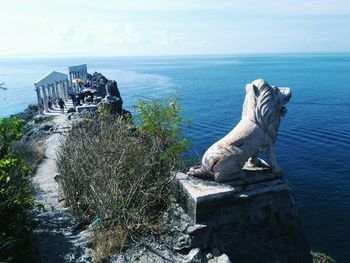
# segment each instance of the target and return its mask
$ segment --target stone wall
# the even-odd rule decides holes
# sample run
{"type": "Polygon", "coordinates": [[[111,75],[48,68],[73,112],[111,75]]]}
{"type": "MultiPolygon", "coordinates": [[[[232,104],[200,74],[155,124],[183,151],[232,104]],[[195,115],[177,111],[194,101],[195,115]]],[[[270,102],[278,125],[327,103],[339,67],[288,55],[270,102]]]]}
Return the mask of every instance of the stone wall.
{"type": "Polygon", "coordinates": [[[230,184],[225,184],[194,178],[182,173],[177,173],[175,181],[175,191],[177,195],[177,200],[193,222],[193,226],[188,226],[184,232],[183,242],[176,245],[182,249],[200,248],[205,251],[210,251],[215,248],[221,252],[227,254],[232,262],[242,263],[257,262],[267,263],[278,262],[312,262],[309,245],[305,237],[297,211],[296,204],[290,184],[282,178],[276,177],[267,171],[245,171],[244,180],[236,181],[230,184]]]}

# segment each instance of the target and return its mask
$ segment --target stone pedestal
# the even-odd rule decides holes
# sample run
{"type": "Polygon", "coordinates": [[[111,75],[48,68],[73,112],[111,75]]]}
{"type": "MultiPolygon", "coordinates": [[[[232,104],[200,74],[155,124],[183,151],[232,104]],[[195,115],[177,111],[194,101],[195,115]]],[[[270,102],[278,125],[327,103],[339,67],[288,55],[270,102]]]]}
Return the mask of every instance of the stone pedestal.
{"type": "Polygon", "coordinates": [[[189,238],[186,245],[186,249],[197,247],[207,250],[216,248],[230,257],[231,261],[239,263],[256,262],[266,263],[279,262],[283,263],[312,262],[309,245],[305,238],[290,184],[283,179],[274,175],[266,168],[259,171],[244,171],[242,179],[231,183],[220,183],[194,178],[182,173],[177,173],[175,181],[175,191],[177,195],[177,200],[192,220],[194,225],[187,231],[189,238]]]}

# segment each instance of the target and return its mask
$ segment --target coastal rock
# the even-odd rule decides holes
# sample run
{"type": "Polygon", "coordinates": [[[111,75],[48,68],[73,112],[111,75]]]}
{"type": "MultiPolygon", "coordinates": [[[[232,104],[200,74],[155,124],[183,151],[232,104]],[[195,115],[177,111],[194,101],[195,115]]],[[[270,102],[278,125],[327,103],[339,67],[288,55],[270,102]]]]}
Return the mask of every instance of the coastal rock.
{"type": "Polygon", "coordinates": [[[109,80],[106,85],[106,90],[107,94],[111,96],[120,98],[120,91],[119,93],[117,82],[114,80],[109,80]]]}
{"type": "Polygon", "coordinates": [[[96,72],[95,71],[92,75],[90,74],[87,75],[88,82],[93,89],[96,90],[95,94],[96,96],[105,97],[107,93],[106,92],[106,84],[108,83],[108,79],[100,73],[96,72]]]}
{"type": "MultiPolygon", "coordinates": [[[[117,114],[122,115],[123,111],[122,104],[123,106],[123,101],[118,88],[117,82],[114,80],[109,80],[100,73],[95,72],[92,75],[88,74],[88,84],[94,91],[94,95],[98,101],[100,106],[105,104],[104,108],[109,110],[113,114],[117,114]]],[[[89,98],[88,96],[87,102],[89,98]]]]}

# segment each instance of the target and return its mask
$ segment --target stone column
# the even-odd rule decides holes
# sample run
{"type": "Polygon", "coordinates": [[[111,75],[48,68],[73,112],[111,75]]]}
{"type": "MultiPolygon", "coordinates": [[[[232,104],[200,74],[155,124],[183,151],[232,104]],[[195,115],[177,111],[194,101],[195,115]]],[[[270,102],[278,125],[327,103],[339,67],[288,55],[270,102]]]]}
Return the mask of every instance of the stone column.
{"type": "Polygon", "coordinates": [[[55,84],[51,84],[51,88],[53,96],[52,95],[53,106],[58,107],[57,102],[58,98],[57,100],[56,86],[55,85],[57,84],[53,83],[55,84]]]}
{"type": "Polygon", "coordinates": [[[67,80],[63,82],[64,84],[64,98],[66,102],[68,99],[68,95],[69,81],[67,80]]]}
{"type": "Polygon", "coordinates": [[[61,81],[59,85],[60,85],[60,95],[62,99],[66,101],[65,90],[65,85],[64,81],[61,81]]]}
{"type": "Polygon", "coordinates": [[[52,92],[50,84],[49,85],[48,83],[47,88],[48,93],[47,94],[49,98],[50,96],[52,100],[52,92]]]}
{"type": "Polygon", "coordinates": [[[72,83],[72,72],[69,72],[69,81],[71,85],[72,83]]]}
{"type": "Polygon", "coordinates": [[[40,89],[35,83],[34,87],[35,85],[36,94],[37,92],[38,106],[38,114],[41,115],[43,114],[43,107],[42,103],[43,105],[42,98],[40,93],[40,89]]]}
{"type": "Polygon", "coordinates": [[[57,83],[57,90],[59,98],[62,98],[63,100],[62,89],[62,81],[61,81],[57,83]]]}
{"type": "Polygon", "coordinates": [[[42,86],[41,89],[42,87],[43,99],[43,105],[45,112],[49,112],[48,105],[48,99],[46,90],[46,86],[42,86]]]}
{"type": "Polygon", "coordinates": [[[57,99],[57,103],[59,100],[59,98],[62,98],[60,94],[59,86],[59,82],[56,82],[55,84],[57,99]]]}
{"type": "Polygon", "coordinates": [[[60,97],[61,99],[61,96],[59,90],[59,85],[58,87],[59,83],[60,82],[55,82],[54,86],[55,88],[57,103],[60,97]]]}

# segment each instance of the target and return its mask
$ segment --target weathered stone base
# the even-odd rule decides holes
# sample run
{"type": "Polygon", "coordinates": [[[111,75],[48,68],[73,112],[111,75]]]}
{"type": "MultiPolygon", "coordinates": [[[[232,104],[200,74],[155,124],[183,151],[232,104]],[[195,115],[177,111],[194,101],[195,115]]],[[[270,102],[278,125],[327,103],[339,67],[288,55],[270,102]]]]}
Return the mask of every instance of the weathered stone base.
{"type": "Polygon", "coordinates": [[[267,170],[261,171],[247,171],[242,180],[224,184],[211,181],[206,181],[180,173],[176,173],[175,188],[178,201],[191,219],[193,225],[186,226],[186,234],[183,239],[178,245],[177,250],[185,249],[198,248],[208,251],[215,248],[229,256],[232,262],[243,263],[257,262],[266,263],[280,262],[285,263],[312,262],[309,245],[305,238],[290,184],[281,178],[277,178],[267,170]]]}
{"type": "Polygon", "coordinates": [[[89,112],[96,112],[98,110],[98,106],[94,105],[85,105],[83,106],[77,106],[76,108],[78,113],[89,112]]]}

